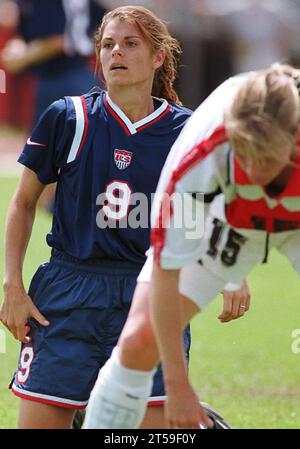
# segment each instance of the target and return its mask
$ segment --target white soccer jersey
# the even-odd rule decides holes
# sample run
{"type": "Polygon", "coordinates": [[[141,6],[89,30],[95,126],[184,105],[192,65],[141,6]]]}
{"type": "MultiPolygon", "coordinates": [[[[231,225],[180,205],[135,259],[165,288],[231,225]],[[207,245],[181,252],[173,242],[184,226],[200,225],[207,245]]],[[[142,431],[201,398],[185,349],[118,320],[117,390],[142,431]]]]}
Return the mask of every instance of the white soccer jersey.
{"type": "Polygon", "coordinates": [[[288,185],[279,195],[270,197],[262,186],[253,184],[239,165],[232,152],[223,123],[224,112],[231,103],[239,87],[250,74],[243,74],[229,79],[213,92],[192,115],[173,147],[168,157],[162,173],[152,211],[152,244],[156,261],[164,268],[180,268],[199,260],[203,254],[200,233],[197,238],[191,238],[190,220],[179,220],[179,215],[192,216],[197,201],[184,201],[183,211],[175,205],[168,207],[168,201],[161,199],[163,193],[171,194],[187,194],[191,197],[198,193],[204,194],[204,201],[210,202],[217,194],[222,193],[224,199],[214,211],[215,216],[222,219],[243,235],[243,230],[247,233],[262,234],[290,232],[300,229],[300,167],[294,166],[288,185]]]}

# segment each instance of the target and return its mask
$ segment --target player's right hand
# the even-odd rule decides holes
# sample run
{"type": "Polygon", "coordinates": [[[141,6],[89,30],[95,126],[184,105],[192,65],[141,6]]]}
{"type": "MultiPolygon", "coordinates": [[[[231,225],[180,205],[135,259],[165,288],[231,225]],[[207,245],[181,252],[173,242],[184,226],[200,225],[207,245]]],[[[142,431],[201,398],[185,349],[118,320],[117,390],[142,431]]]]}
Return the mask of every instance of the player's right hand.
{"type": "Polygon", "coordinates": [[[199,429],[201,424],[209,428],[213,427],[213,423],[208,416],[200,404],[197,396],[190,384],[187,382],[185,386],[177,387],[171,391],[168,391],[165,407],[165,417],[168,428],[179,429],[177,428],[194,429],[199,429]]]}
{"type": "Polygon", "coordinates": [[[21,287],[13,287],[8,287],[4,289],[4,299],[1,305],[0,312],[0,320],[3,324],[13,335],[16,339],[24,343],[27,343],[32,340],[27,335],[30,329],[27,322],[33,317],[40,325],[47,326],[51,323],[41,314],[32,301],[32,300],[21,287]]]}

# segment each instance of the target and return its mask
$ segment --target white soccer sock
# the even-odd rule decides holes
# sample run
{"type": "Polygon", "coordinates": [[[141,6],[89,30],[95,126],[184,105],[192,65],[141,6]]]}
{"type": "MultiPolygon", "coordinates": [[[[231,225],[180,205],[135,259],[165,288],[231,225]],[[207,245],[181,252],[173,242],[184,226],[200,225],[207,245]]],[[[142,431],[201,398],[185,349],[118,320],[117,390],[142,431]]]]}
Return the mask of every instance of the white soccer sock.
{"type": "Polygon", "coordinates": [[[138,428],[142,421],[146,410],[148,397],[150,396],[155,370],[147,371],[140,371],[126,368],[120,364],[117,346],[113,351],[111,357],[106,363],[100,371],[99,375],[90,397],[84,424],[84,429],[121,429],[138,428]]]}

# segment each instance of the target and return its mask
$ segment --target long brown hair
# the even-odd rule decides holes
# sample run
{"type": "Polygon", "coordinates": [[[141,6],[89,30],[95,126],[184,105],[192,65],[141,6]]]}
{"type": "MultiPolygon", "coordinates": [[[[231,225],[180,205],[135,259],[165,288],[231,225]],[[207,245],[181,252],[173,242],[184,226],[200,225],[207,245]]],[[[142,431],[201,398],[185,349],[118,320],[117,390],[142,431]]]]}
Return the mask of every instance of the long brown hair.
{"type": "Polygon", "coordinates": [[[156,70],[152,88],[152,96],[163,98],[173,103],[182,104],[173,86],[177,73],[178,58],[182,51],[179,42],[171,36],[165,24],[156,15],[146,8],[139,6],[123,6],[115,9],[109,12],[104,16],[100,25],[95,34],[96,61],[99,74],[103,82],[104,82],[100,59],[101,42],[105,28],[110,21],[117,18],[122,21],[128,21],[136,24],[154,52],[164,48],[165,54],[165,59],[163,65],[156,70]]]}

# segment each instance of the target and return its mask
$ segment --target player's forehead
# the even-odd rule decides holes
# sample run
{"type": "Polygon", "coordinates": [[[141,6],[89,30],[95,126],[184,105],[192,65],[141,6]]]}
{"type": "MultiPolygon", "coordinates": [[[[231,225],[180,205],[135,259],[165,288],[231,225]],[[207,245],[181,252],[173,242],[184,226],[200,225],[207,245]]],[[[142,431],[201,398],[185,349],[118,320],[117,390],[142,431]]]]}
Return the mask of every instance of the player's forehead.
{"type": "Polygon", "coordinates": [[[141,31],[138,26],[134,21],[127,19],[114,18],[109,21],[105,27],[103,31],[102,37],[102,41],[105,40],[128,39],[134,38],[141,39],[145,39],[141,31]]]}
{"type": "Polygon", "coordinates": [[[265,147],[263,148],[252,148],[243,149],[239,149],[234,151],[235,155],[239,160],[252,165],[258,165],[275,164],[281,161],[284,161],[289,158],[290,152],[288,151],[284,151],[280,148],[272,148],[270,149],[265,147]]]}

